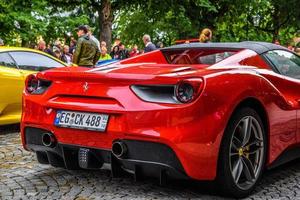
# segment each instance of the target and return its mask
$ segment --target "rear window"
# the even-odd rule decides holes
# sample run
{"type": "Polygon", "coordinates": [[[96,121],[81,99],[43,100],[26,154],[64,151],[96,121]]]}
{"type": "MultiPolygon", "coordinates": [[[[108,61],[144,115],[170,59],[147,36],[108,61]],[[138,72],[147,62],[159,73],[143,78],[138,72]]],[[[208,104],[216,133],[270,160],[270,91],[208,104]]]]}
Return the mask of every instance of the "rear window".
{"type": "Polygon", "coordinates": [[[176,50],[172,49],[174,50],[167,50],[163,52],[164,55],[168,63],[173,64],[203,64],[212,65],[221,61],[237,53],[238,51],[227,50],[223,50],[203,49],[184,49],[176,50]]]}

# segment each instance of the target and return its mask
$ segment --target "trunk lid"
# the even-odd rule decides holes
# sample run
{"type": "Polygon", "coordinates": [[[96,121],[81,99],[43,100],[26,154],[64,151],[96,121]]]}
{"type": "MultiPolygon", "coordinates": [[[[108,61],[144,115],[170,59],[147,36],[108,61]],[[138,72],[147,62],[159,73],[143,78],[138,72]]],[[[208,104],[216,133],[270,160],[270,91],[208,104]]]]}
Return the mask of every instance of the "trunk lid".
{"type": "Polygon", "coordinates": [[[167,77],[176,77],[189,74],[193,74],[206,69],[207,65],[188,66],[184,65],[157,64],[152,63],[140,63],[136,64],[114,64],[99,68],[87,69],[88,68],[75,67],[59,68],[39,73],[38,76],[41,78],[52,80],[58,80],[62,79],[65,80],[69,79],[74,80],[87,80],[91,81],[96,80],[115,81],[116,79],[121,80],[150,80],[158,78],[167,77]]]}

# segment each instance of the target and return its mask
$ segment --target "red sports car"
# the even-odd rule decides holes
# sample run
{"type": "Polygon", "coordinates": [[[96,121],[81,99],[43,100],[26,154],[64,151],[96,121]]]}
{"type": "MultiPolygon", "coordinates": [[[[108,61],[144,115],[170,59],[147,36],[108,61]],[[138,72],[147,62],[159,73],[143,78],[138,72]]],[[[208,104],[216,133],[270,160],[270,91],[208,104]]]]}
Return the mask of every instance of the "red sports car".
{"type": "Polygon", "coordinates": [[[23,95],[23,109],[21,129],[24,148],[37,154],[37,158],[40,163],[68,169],[100,169],[105,164],[111,166],[112,176],[118,176],[124,172],[132,173],[136,179],[148,176],[158,177],[162,184],[172,178],[200,180],[215,180],[223,194],[238,197],[244,197],[250,193],[259,180],[264,169],[273,167],[300,156],[300,123],[299,119],[300,99],[300,57],[285,48],[273,44],[258,42],[243,42],[237,43],[182,44],[162,49],[98,68],[65,68],[55,69],[29,76],[26,81],[26,88],[23,95]]]}

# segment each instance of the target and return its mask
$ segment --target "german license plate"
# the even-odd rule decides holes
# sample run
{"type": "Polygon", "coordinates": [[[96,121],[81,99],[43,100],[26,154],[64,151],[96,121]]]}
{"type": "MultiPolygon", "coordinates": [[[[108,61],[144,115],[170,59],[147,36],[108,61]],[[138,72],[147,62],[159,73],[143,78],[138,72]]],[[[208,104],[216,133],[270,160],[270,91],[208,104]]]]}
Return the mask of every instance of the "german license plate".
{"type": "Polygon", "coordinates": [[[105,114],[82,112],[70,111],[58,110],[55,119],[54,124],[55,126],[79,129],[91,130],[104,132],[106,129],[108,122],[109,115],[105,114]]]}

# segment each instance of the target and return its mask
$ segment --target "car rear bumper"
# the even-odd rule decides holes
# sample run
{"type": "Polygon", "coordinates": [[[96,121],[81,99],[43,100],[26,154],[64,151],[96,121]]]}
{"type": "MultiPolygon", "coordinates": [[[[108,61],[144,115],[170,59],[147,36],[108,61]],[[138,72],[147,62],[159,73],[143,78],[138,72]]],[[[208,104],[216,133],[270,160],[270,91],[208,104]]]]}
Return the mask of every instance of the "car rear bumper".
{"type": "Polygon", "coordinates": [[[120,176],[125,171],[134,175],[135,179],[140,179],[143,177],[155,177],[159,178],[161,183],[165,183],[168,178],[177,179],[186,179],[190,178],[186,174],[179,160],[174,152],[171,148],[164,144],[152,142],[133,140],[118,140],[118,142],[122,142],[126,147],[126,152],[122,157],[118,157],[113,154],[111,150],[94,148],[83,146],[79,146],[61,143],[54,141],[53,145],[45,145],[42,141],[43,134],[47,133],[52,134],[51,132],[40,128],[26,127],[24,131],[26,143],[26,148],[36,153],[38,161],[43,164],[49,164],[56,167],[60,167],[72,170],[77,169],[101,169],[104,164],[109,164],[114,177],[120,176]]]}

